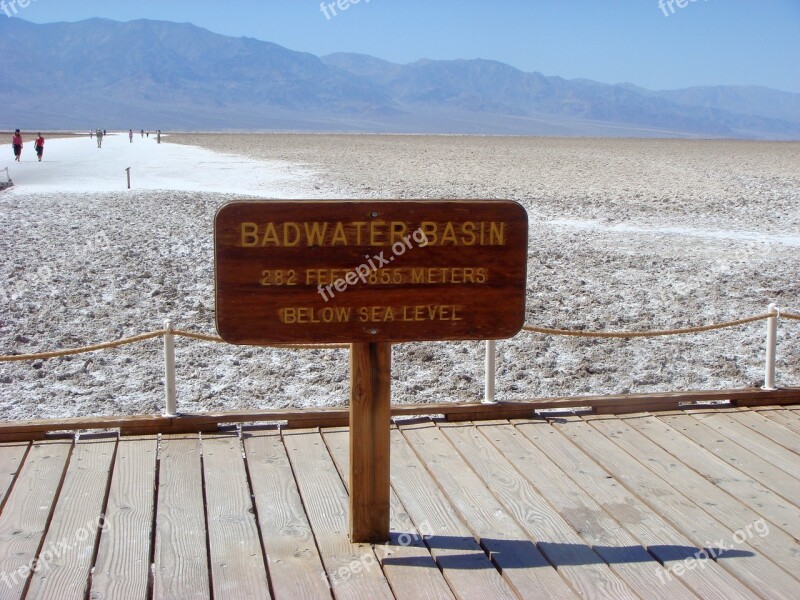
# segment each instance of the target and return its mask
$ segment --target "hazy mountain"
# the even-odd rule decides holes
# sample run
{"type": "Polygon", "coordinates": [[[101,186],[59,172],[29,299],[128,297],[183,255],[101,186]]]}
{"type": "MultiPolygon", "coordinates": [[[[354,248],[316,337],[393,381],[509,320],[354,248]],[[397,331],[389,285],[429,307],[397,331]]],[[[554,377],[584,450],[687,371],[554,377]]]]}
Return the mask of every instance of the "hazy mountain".
{"type": "Polygon", "coordinates": [[[222,129],[541,134],[571,135],[714,136],[800,140],[800,95],[754,87],[715,87],[655,92],[629,84],[613,85],[526,73],[502,63],[484,60],[420,61],[404,66],[363,55],[336,54],[320,58],[254,39],[222,36],[188,24],[141,20],[126,23],[97,19],[80,22],[37,25],[16,19],[0,19],[0,75],[5,83],[0,88],[0,128],[104,128],[222,129]]]}

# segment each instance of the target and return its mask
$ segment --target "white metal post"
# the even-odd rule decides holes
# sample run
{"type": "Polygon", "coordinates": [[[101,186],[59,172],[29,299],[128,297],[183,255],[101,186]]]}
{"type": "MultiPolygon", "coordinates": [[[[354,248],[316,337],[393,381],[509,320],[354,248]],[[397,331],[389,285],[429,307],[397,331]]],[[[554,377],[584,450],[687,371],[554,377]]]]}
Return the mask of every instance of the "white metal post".
{"type": "Polygon", "coordinates": [[[774,303],[769,305],[768,312],[776,314],[767,320],[766,364],[765,371],[765,382],[762,389],[767,390],[773,390],[777,389],[775,385],[775,368],[776,356],[777,334],[777,314],[778,307],[774,303]]]}
{"type": "Polygon", "coordinates": [[[169,417],[173,417],[177,416],[176,390],[175,360],[173,326],[172,321],[166,320],[164,324],[165,333],[164,338],[165,374],[165,382],[166,404],[165,416],[169,417]]]}
{"type": "Polygon", "coordinates": [[[485,395],[483,401],[484,404],[492,404],[496,403],[495,398],[496,357],[496,340],[486,340],[485,368],[485,395]]]}

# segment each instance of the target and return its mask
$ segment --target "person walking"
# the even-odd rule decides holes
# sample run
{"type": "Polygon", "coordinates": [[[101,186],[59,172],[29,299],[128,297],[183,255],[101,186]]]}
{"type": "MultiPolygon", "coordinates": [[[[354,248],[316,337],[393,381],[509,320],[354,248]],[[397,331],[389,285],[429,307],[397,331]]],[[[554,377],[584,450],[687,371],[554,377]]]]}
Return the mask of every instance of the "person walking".
{"type": "Polygon", "coordinates": [[[23,146],[23,142],[20,130],[18,128],[12,137],[12,143],[15,159],[15,161],[20,162],[22,148],[23,146]]]}
{"type": "Polygon", "coordinates": [[[38,157],[38,161],[40,162],[42,161],[44,146],[45,141],[41,133],[38,133],[35,142],[35,150],[38,157]]]}
{"type": "Polygon", "coordinates": [[[129,131],[129,139],[130,143],[132,143],[133,137],[133,131],[131,128],[129,131]]]}
{"type": "Polygon", "coordinates": [[[103,137],[104,135],[103,130],[98,129],[96,132],[97,142],[97,147],[100,148],[102,147],[102,143],[103,137]]]}

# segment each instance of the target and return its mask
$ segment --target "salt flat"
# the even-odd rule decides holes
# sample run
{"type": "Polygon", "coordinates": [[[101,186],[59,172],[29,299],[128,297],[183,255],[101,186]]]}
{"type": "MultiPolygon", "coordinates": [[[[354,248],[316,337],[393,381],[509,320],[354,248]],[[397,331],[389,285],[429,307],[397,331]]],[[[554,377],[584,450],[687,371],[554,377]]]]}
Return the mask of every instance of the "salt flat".
{"type": "MultiPolygon", "coordinates": [[[[771,301],[788,308],[800,309],[800,144],[755,142],[419,136],[208,134],[171,136],[161,143],[122,136],[109,138],[101,151],[88,139],[52,140],[44,153],[48,163],[11,166],[17,189],[0,194],[0,278],[0,354],[37,352],[98,342],[160,328],[167,317],[181,328],[214,334],[212,226],[216,208],[238,195],[269,198],[511,198],[523,203],[530,216],[527,322],[550,327],[595,330],[646,330],[707,324],[762,313],[771,301]],[[133,166],[133,190],[125,190],[124,167],[133,166]]],[[[527,334],[499,343],[498,399],[755,386],[763,381],[764,322],[731,330],[685,337],[625,341],[543,337],[527,334]]],[[[213,345],[178,341],[178,408],[188,411],[344,404],[348,395],[348,359],[342,351],[295,352],[213,345]]],[[[158,340],[111,351],[51,361],[0,365],[0,416],[14,418],[152,412],[162,410],[162,366],[158,340]]],[[[399,345],[394,349],[393,396],[397,402],[474,401],[481,396],[483,355],[481,343],[399,345]]],[[[800,339],[796,323],[784,322],[779,333],[778,384],[800,385],[800,339]]]]}

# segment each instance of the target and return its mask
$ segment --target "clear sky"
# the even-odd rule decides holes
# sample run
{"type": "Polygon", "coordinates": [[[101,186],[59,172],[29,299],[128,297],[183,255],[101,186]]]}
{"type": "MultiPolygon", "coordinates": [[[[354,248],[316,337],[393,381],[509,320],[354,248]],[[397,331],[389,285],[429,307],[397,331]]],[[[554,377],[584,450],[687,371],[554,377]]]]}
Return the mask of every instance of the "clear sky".
{"type": "Polygon", "coordinates": [[[336,0],[325,0],[334,6],[322,12],[320,0],[29,0],[26,8],[17,7],[17,16],[38,23],[104,17],[122,21],[144,18],[188,22],[225,35],[253,37],[319,55],[342,51],[363,53],[403,64],[420,59],[484,58],[502,61],[521,69],[570,78],[586,78],[609,83],[629,82],[653,89],[670,89],[699,85],[761,85],[800,93],[800,0],[358,0],[338,0],[345,9],[336,8],[336,0]]]}

